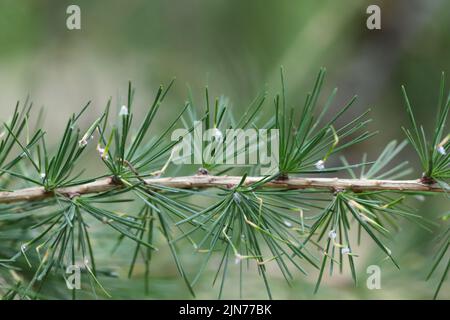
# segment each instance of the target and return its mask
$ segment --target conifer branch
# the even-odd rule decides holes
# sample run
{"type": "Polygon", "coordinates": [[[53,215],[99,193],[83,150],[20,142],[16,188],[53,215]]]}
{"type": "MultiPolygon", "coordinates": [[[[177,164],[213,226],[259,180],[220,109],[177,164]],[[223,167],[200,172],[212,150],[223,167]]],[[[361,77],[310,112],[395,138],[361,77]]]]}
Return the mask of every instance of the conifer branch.
{"type": "MultiPolygon", "coordinates": [[[[31,104],[27,101],[23,108],[16,107],[11,118],[0,127],[0,222],[2,237],[0,244],[0,279],[7,281],[6,292],[0,285],[0,297],[30,298],[40,293],[40,282],[81,261],[91,280],[105,296],[110,296],[97,278],[103,271],[97,265],[93,237],[96,229],[89,226],[95,222],[110,228],[118,235],[117,246],[126,238],[134,243],[129,272],[130,277],[139,258],[145,265],[145,284],[149,284],[149,265],[160,244],[155,234],[161,234],[170,250],[174,263],[188,290],[194,297],[194,288],[214,255],[222,255],[214,280],[221,278],[220,299],[228,274],[228,265],[253,262],[262,278],[268,297],[272,299],[267,264],[276,265],[288,283],[293,279],[292,268],[306,274],[305,264],[318,270],[315,292],[319,290],[326,269],[344,271],[344,264],[348,264],[353,280],[357,282],[356,261],[363,232],[395,266],[399,266],[385,241],[399,228],[398,219],[413,221],[429,231],[432,225],[406,199],[412,195],[448,194],[450,175],[450,137],[447,120],[450,109],[450,93],[446,94],[444,74],[441,79],[436,126],[430,135],[418,122],[404,87],[403,92],[410,125],[404,129],[408,141],[390,141],[373,162],[364,153],[360,162],[350,164],[341,152],[373,136],[367,129],[367,111],[342,123],[342,117],[355,102],[355,96],[336,113],[329,110],[337,91],[333,90],[323,106],[319,98],[326,70],[321,69],[302,107],[291,106],[287,100],[283,71],[281,75],[281,92],[273,98],[274,116],[268,120],[261,117],[267,93],[259,94],[239,118],[235,118],[226,99],[217,98],[213,105],[206,87],[204,107],[198,107],[191,98],[159,135],[150,131],[157,113],[173,82],[166,88],[161,86],[138,127],[134,124],[133,88],[128,85],[128,98],[114,119],[111,113],[109,100],[104,112],[83,132],[78,121],[88,108],[89,103],[78,113],[71,116],[57,146],[49,149],[44,129],[29,130],[31,104]],[[194,144],[200,151],[184,150],[182,138],[195,131],[196,123],[212,134],[211,141],[234,145],[234,137],[228,137],[227,129],[260,129],[264,132],[274,129],[276,134],[266,141],[266,159],[270,140],[270,154],[278,155],[269,161],[274,171],[258,173],[266,162],[238,168],[223,165],[220,144],[212,146],[205,141],[194,144]],[[97,175],[86,176],[87,165],[81,162],[96,138],[97,160],[105,166],[97,175]],[[203,257],[194,276],[185,269],[180,249],[182,245],[203,257]],[[420,161],[421,171],[414,173],[406,161],[397,161],[400,153],[408,144],[414,148],[420,161]],[[194,155],[194,164],[203,169],[181,173],[170,164],[179,161],[178,147],[182,148],[183,158],[194,155]],[[342,166],[332,168],[326,160],[341,153],[342,166]],[[170,133],[183,124],[182,134],[174,139],[170,133]],[[330,177],[338,172],[343,177],[346,170],[348,178],[330,177]],[[402,180],[411,175],[421,179],[402,180]],[[358,237],[357,242],[351,236],[356,230],[358,237]],[[21,276],[13,276],[16,269],[21,276]]],[[[249,155],[257,140],[243,136],[235,138],[243,144],[229,153],[234,157],[249,155]]],[[[441,250],[429,276],[442,264],[450,247],[447,228],[441,250]]],[[[242,293],[245,268],[241,267],[239,288],[242,293]]],[[[437,295],[447,275],[445,270],[436,291],[437,295]]],[[[76,298],[76,290],[72,288],[72,298],[76,298]]]]}
{"type": "MultiPolygon", "coordinates": [[[[428,184],[422,183],[420,179],[416,180],[392,180],[358,179],[321,178],[303,177],[294,177],[280,180],[272,180],[264,183],[260,188],[297,189],[326,190],[331,192],[344,191],[360,192],[373,191],[422,192],[430,192],[441,193],[446,191],[443,187],[438,184],[428,184]]],[[[115,189],[122,188],[113,178],[109,177],[92,182],[70,187],[57,189],[53,191],[47,191],[42,187],[27,188],[9,192],[0,192],[0,203],[5,204],[12,203],[37,201],[49,198],[57,194],[69,198],[80,195],[92,194],[110,191],[115,189]]],[[[193,175],[191,176],[169,177],[143,179],[146,185],[157,191],[162,187],[166,188],[189,189],[222,188],[232,188],[238,185],[242,181],[242,176],[223,176],[201,175],[193,175]]],[[[249,185],[262,181],[265,177],[246,177],[245,181],[242,185],[249,185]]]]}

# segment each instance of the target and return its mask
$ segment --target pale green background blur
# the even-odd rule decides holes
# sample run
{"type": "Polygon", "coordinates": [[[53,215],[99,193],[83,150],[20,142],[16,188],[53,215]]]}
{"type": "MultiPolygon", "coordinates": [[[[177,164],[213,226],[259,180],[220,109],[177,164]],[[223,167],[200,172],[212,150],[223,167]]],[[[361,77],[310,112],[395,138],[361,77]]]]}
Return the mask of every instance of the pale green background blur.
{"type": "MultiPolygon", "coordinates": [[[[302,102],[320,66],[328,69],[326,91],[338,85],[338,101],[343,102],[355,93],[359,96],[355,113],[371,107],[374,121],[370,128],[381,132],[375,137],[345,154],[356,161],[364,151],[373,157],[391,138],[403,139],[401,125],[407,122],[400,90],[400,84],[406,84],[419,119],[430,127],[435,117],[440,71],[450,72],[450,1],[442,0],[361,1],[347,0],[320,1],[206,0],[92,1],[0,0],[0,120],[6,120],[18,98],[23,100],[29,93],[36,106],[46,107],[45,128],[51,137],[58,137],[69,115],[77,111],[90,99],[94,102],[87,121],[97,117],[109,97],[125,97],[127,80],[132,80],[136,90],[136,108],[143,111],[151,100],[159,84],[177,76],[177,83],[157,123],[162,126],[182,105],[187,96],[187,82],[199,99],[203,87],[208,83],[213,95],[228,95],[236,108],[243,108],[266,84],[271,94],[279,89],[278,72],[282,64],[286,70],[289,100],[293,104],[302,102]],[[366,27],[366,9],[369,4],[379,4],[382,10],[382,31],[369,31],[366,27]],[[81,31],[69,31],[66,27],[66,8],[70,3],[81,6],[81,31]]],[[[306,277],[298,275],[292,288],[284,284],[281,273],[273,272],[271,280],[275,299],[331,298],[352,299],[431,298],[437,281],[424,282],[432,261],[436,233],[430,234],[409,223],[404,223],[392,246],[402,268],[399,272],[367,241],[361,249],[357,264],[360,283],[355,289],[348,274],[325,280],[318,295],[312,294],[316,274],[306,277]],[[382,289],[370,291],[365,287],[366,267],[371,264],[380,264],[382,268],[382,289]]],[[[151,294],[147,297],[143,294],[142,274],[143,266],[138,264],[137,275],[131,280],[125,279],[131,251],[125,246],[112,257],[109,252],[113,242],[110,233],[102,231],[96,242],[96,253],[103,255],[96,265],[109,267],[120,274],[120,279],[103,279],[105,286],[115,298],[190,298],[165,246],[156,254],[152,268],[151,294]]],[[[437,200],[419,203],[420,213],[433,220],[448,210],[448,202],[437,200]]],[[[196,289],[198,298],[214,299],[217,295],[217,287],[211,288],[211,276],[218,261],[212,260],[208,274],[196,289]]],[[[263,284],[256,274],[247,278],[244,298],[266,298],[263,284]]],[[[188,250],[184,256],[188,269],[195,270],[199,262],[188,250]]],[[[228,281],[224,298],[238,298],[237,286],[228,281]]],[[[409,149],[401,155],[416,164],[414,153],[409,149]]],[[[441,298],[450,298],[448,282],[441,291],[441,298]]]]}

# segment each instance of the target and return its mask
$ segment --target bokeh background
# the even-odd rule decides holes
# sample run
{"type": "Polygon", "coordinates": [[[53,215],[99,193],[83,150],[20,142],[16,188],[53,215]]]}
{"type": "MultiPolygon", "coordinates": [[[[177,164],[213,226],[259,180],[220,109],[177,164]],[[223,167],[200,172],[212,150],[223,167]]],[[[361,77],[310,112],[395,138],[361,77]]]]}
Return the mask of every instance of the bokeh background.
{"type": "MultiPolygon", "coordinates": [[[[339,87],[337,106],[356,93],[359,97],[355,113],[371,108],[374,121],[370,128],[381,132],[375,137],[351,149],[346,155],[350,159],[359,159],[363,151],[374,157],[391,139],[403,139],[401,127],[407,120],[400,90],[401,83],[406,85],[419,119],[429,127],[433,126],[441,71],[450,72],[450,1],[438,0],[355,1],[351,0],[330,1],[200,0],[127,0],[92,1],[0,0],[0,120],[7,119],[16,101],[30,95],[36,106],[44,106],[46,111],[45,128],[50,137],[58,137],[70,114],[79,110],[90,99],[94,105],[84,121],[93,121],[111,96],[119,101],[125,98],[127,82],[131,80],[136,88],[136,109],[143,111],[153,97],[159,84],[166,83],[176,75],[177,81],[157,123],[161,126],[179,110],[187,96],[187,83],[199,99],[206,83],[214,96],[227,95],[237,110],[248,104],[257,93],[266,86],[271,94],[279,89],[279,69],[282,64],[286,71],[289,102],[294,105],[302,102],[319,68],[324,65],[328,71],[325,91],[339,87]],[[366,7],[377,3],[382,9],[382,30],[371,31],[366,28],[366,7]],[[81,7],[81,30],[69,31],[66,27],[66,7],[75,3],[81,7]]],[[[431,298],[437,281],[426,282],[425,278],[433,260],[436,232],[431,233],[405,222],[392,244],[401,267],[400,271],[384,259],[369,241],[363,245],[357,265],[360,283],[354,287],[349,274],[326,278],[318,295],[312,295],[316,274],[306,277],[299,275],[291,288],[286,285],[280,273],[273,272],[271,280],[274,297],[281,299],[379,299],[431,298]],[[379,264],[382,268],[382,290],[368,290],[365,285],[366,269],[369,264],[379,264]]],[[[136,275],[129,281],[126,276],[130,255],[126,245],[114,254],[110,254],[112,234],[100,229],[96,240],[97,265],[109,266],[120,278],[103,279],[104,285],[114,298],[190,298],[167,250],[159,250],[152,264],[152,278],[149,295],[143,295],[143,266],[137,265],[136,275]]],[[[422,215],[433,221],[449,210],[448,201],[433,199],[415,203],[422,215]]],[[[266,298],[263,285],[256,274],[248,275],[244,298],[266,298]]],[[[197,288],[197,298],[215,299],[218,287],[213,287],[207,275],[197,288]]],[[[238,294],[232,278],[227,284],[225,298],[237,298],[238,294]]],[[[186,249],[187,268],[195,270],[200,261],[186,249]]],[[[415,155],[410,148],[400,155],[417,167],[415,155]]],[[[441,298],[450,298],[449,284],[441,290],[441,298]]],[[[209,271],[212,275],[215,265],[211,263],[209,271]]],[[[90,170],[97,170],[94,160],[90,170]]]]}

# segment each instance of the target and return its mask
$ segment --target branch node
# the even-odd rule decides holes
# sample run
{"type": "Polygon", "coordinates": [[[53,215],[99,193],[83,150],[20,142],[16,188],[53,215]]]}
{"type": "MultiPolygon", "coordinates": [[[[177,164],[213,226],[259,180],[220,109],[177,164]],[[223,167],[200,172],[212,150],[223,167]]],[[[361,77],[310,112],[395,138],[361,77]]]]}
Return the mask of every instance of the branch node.
{"type": "Polygon", "coordinates": [[[274,180],[277,181],[285,181],[289,179],[289,178],[288,174],[283,173],[279,173],[281,174],[274,180]]]}
{"type": "Polygon", "coordinates": [[[197,175],[208,175],[209,173],[207,169],[202,167],[200,167],[197,172],[197,175]]]}
{"type": "Polygon", "coordinates": [[[428,176],[424,173],[423,174],[421,178],[420,177],[420,182],[423,184],[428,185],[432,185],[436,183],[436,182],[433,178],[428,176]]]}
{"type": "Polygon", "coordinates": [[[120,177],[119,177],[115,175],[111,177],[111,182],[114,186],[115,185],[119,186],[123,184],[120,177]]]}

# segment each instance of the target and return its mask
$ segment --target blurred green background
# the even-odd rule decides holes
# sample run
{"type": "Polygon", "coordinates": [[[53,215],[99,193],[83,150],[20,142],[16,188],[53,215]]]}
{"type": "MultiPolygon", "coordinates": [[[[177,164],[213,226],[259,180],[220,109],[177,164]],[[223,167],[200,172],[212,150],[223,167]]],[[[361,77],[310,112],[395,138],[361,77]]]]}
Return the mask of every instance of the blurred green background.
{"type": "MultiPolygon", "coordinates": [[[[176,85],[163,109],[158,122],[161,127],[179,110],[187,96],[187,82],[200,100],[203,87],[207,84],[215,96],[223,94],[229,97],[237,111],[248,103],[265,85],[272,94],[279,89],[279,69],[282,64],[286,71],[289,102],[294,105],[302,102],[319,68],[324,65],[328,71],[326,91],[338,86],[338,102],[342,103],[356,93],[359,97],[355,113],[371,108],[374,121],[370,129],[380,131],[378,135],[348,152],[347,157],[356,161],[365,152],[374,157],[390,139],[403,139],[401,127],[407,120],[399,86],[405,83],[419,120],[433,127],[440,72],[450,72],[450,1],[436,0],[356,1],[352,0],[330,1],[201,0],[99,1],[0,0],[0,120],[5,120],[9,116],[16,101],[30,95],[37,106],[46,106],[45,128],[50,137],[58,137],[69,115],[79,110],[90,99],[94,103],[86,121],[92,121],[100,113],[109,97],[125,98],[127,81],[131,80],[136,88],[135,108],[143,110],[152,99],[158,86],[176,76],[176,85]],[[366,28],[366,7],[377,3],[382,9],[382,30],[371,31],[366,28]],[[75,3],[81,7],[81,30],[69,31],[66,27],[66,7],[75,3]]],[[[404,223],[392,246],[402,269],[398,270],[383,258],[370,242],[366,242],[357,261],[360,283],[354,287],[349,274],[326,279],[317,295],[312,294],[316,273],[306,277],[298,274],[292,287],[287,286],[279,272],[274,271],[271,278],[274,297],[281,299],[307,299],[325,298],[354,299],[431,298],[437,281],[424,281],[432,262],[436,233],[429,233],[410,223],[404,223]],[[371,263],[382,266],[382,290],[368,290],[365,285],[366,269],[371,263]]],[[[114,298],[190,298],[165,246],[157,253],[151,268],[152,273],[151,292],[145,297],[143,289],[143,267],[138,264],[135,277],[126,280],[127,265],[130,260],[130,250],[125,246],[111,256],[112,234],[100,229],[96,241],[96,253],[101,257],[96,265],[109,267],[119,274],[119,279],[103,279],[105,286],[114,298]]],[[[433,199],[415,204],[423,216],[436,221],[438,216],[449,210],[447,201],[433,199]]],[[[263,284],[255,272],[247,278],[244,298],[266,298],[263,284]]],[[[197,298],[215,299],[218,287],[211,287],[211,277],[206,276],[197,287],[197,298]]],[[[186,249],[187,269],[195,270],[200,261],[186,249]]],[[[224,298],[238,298],[237,287],[229,280],[224,298]]],[[[401,156],[417,167],[414,153],[409,147],[401,156]]],[[[441,290],[440,298],[450,298],[450,291],[448,284],[441,290]]],[[[209,267],[211,276],[218,261],[213,260],[209,267]]]]}

